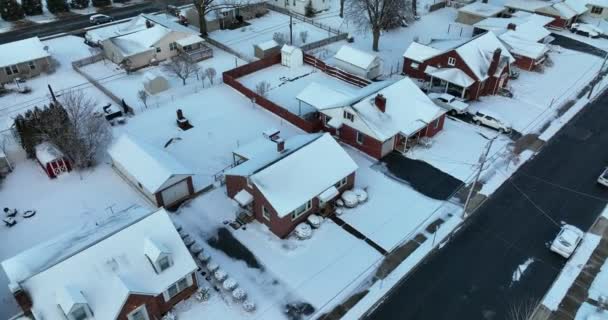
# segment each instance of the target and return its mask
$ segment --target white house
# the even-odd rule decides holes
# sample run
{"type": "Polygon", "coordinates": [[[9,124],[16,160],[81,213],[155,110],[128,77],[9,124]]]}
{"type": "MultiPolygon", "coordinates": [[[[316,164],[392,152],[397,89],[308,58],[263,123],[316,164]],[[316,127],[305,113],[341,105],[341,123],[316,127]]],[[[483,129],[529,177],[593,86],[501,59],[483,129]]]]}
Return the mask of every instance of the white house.
{"type": "Polygon", "coordinates": [[[334,61],[333,62],[334,66],[345,71],[364,78],[370,79],[374,79],[381,75],[382,71],[382,66],[380,58],[373,54],[350,47],[345,45],[340,48],[334,56],[334,61]]]}
{"type": "Polygon", "coordinates": [[[8,278],[10,291],[25,314],[37,319],[131,319],[141,319],[146,320],[159,319],[176,304],[192,295],[198,287],[195,271],[197,266],[164,208],[154,212],[138,207],[134,207],[117,213],[102,221],[65,233],[2,262],[2,267],[8,278]]]}
{"type": "Polygon", "coordinates": [[[183,166],[180,162],[165,151],[146,142],[124,134],[109,148],[108,152],[112,160],[113,167],[118,174],[153,203],[160,207],[173,207],[194,194],[194,189],[192,179],[192,171],[183,166]]]}
{"type": "Polygon", "coordinates": [[[267,2],[271,4],[279,7],[284,8],[298,14],[302,15],[306,15],[306,7],[309,3],[311,5],[314,12],[318,12],[325,11],[330,9],[330,0],[268,0],[267,2]]]}
{"type": "Polygon", "coordinates": [[[36,76],[44,72],[48,72],[53,70],[53,65],[50,59],[50,55],[47,51],[45,46],[38,37],[34,37],[0,45],[0,84],[8,83],[16,78],[28,78],[36,76]]]}

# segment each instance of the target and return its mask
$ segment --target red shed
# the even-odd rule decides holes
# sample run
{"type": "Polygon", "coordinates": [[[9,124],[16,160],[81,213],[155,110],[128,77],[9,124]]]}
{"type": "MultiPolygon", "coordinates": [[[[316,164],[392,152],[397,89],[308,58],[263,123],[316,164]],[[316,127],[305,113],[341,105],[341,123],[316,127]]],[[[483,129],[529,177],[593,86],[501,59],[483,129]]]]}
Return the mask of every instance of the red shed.
{"type": "Polygon", "coordinates": [[[54,145],[48,142],[44,142],[35,146],[35,152],[37,160],[40,165],[49,177],[50,178],[55,178],[59,175],[63,173],[71,171],[71,163],[63,153],[54,145]]]}

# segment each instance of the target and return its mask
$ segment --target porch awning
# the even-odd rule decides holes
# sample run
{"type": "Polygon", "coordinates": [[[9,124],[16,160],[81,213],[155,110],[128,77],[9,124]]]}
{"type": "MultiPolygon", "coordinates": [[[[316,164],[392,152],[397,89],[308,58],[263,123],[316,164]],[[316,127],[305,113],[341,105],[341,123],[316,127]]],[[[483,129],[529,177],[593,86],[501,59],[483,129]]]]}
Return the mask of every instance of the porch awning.
{"type": "Polygon", "coordinates": [[[335,186],[332,186],[320,194],[318,197],[320,201],[325,203],[333,199],[334,198],[339,195],[339,192],[335,186]]]}
{"type": "Polygon", "coordinates": [[[252,203],[253,201],[253,197],[249,192],[244,189],[243,189],[236,194],[233,199],[241,206],[244,207],[252,203]]]}
{"type": "Polygon", "coordinates": [[[425,73],[431,76],[465,88],[467,88],[472,85],[475,81],[470,77],[463,71],[459,69],[455,68],[446,68],[434,69],[426,68],[425,73]]]}
{"type": "Polygon", "coordinates": [[[335,129],[340,129],[343,124],[342,120],[335,117],[331,119],[330,120],[327,124],[329,126],[335,129]]]}

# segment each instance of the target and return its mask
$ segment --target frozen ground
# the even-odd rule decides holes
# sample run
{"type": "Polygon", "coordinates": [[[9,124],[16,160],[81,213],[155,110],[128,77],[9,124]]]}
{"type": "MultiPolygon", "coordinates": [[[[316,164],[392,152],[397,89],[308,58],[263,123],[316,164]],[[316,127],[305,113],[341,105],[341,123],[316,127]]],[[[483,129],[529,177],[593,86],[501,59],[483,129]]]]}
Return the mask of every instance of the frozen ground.
{"type": "MultiPolygon", "coordinates": [[[[273,11],[271,11],[262,17],[253,19],[247,21],[251,25],[233,30],[218,30],[210,33],[211,38],[218,41],[243,54],[249,57],[254,57],[254,51],[253,46],[273,39],[274,33],[282,33],[289,44],[289,16],[273,11]]],[[[293,18],[293,44],[299,46],[305,43],[313,42],[327,38],[334,35],[325,30],[293,18]],[[306,42],[303,42],[300,33],[305,31],[307,34],[306,42]]]]}
{"type": "Polygon", "coordinates": [[[574,319],[577,320],[597,320],[608,319],[608,311],[602,311],[598,310],[598,308],[594,306],[589,303],[585,302],[581,306],[578,310],[574,319]]]}
{"type": "Polygon", "coordinates": [[[254,106],[249,100],[224,84],[220,84],[183,97],[177,97],[159,108],[149,109],[132,118],[121,129],[161,148],[171,139],[175,140],[164,149],[171,154],[195,173],[195,188],[201,188],[208,185],[214,181],[214,175],[233,163],[232,151],[240,145],[247,143],[262,136],[262,132],[270,128],[279,129],[284,138],[300,131],[290,124],[258,106],[254,106]],[[183,131],[176,126],[176,109],[182,109],[184,115],[194,127],[187,131],[183,131]]]}
{"type": "MultiPolygon", "coordinates": [[[[138,98],[138,91],[143,89],[143,81],[145,73],[151,71],[162,74],[169,82],[169,90],[149,96],[147,103],[149,108],[157,108],[164,105],[173,104],[182,97],[199,93],[202,89],[212,86],[208,78],[204,81],[198,80],[196,75],[192,75],[184,86],[181,79],[170,73],[163,70],[162,66],[152,66],[141,69],[127,75],[118,65],[106,60],[82,67],[82,70],[95,79],[101,79],[100,83],[118,97],[124,100],[137,111],[144,110],[145,106],[138,98]]],[[[199,75],[204,70],[208,68],[213,68],[217,71],[214,80],[214,84],[220,83],[223,72],[241,65],[245,62],[219,49],[212,46],[214,53],[214,57],[197,63],[200,69],[199,75]]]]}

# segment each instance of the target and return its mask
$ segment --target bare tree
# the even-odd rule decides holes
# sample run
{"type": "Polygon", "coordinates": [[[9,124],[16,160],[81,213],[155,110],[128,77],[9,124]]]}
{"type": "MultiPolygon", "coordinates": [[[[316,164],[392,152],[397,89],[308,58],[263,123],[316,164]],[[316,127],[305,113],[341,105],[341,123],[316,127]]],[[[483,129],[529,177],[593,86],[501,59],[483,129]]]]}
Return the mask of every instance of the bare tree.
{"type": "Polygon", "coordinates": [[[168,62],[163,65],[163,69],[178,78],[182,80],[184,87],[186,84],[186,80],[191,76],[197,73],[199,69],[198,65],[183,54],[178,54],[180,55],[175,56],[168,62]]]}
{"type": "Polygon", "coordinates": [[[244,0],[193,0],[194,7],[197,11],[199,18],[200,30],[201,36],[208,36],[206,21],[206,15],[212,12],[218,12],[219,10],[236,9],[248,5],[248,1],[244,0]]]}
{"type": "Polygon", "coordinates": [[[205,74],[207,78],[208,78],[211,85],[215,84],[214,83],[214,79],[217,73],[215,69],[212,67],[210,67],[205,69],[205,74]]]}
{"type": "Polygon", "coordinates": [[[273,35],[273,40],[279,44],[281,46],[287,43],[288,42],[287,40],[288,36],[284,33],[280,32],[275,32],[273,35]]]}
{"type": "Polygon", "coordinates": [[[530,319],[533,315],[538,304],[538,300],[532,299],[528,299],[530,300],[525,300],[520,303],[516,304],[510,306],[507,319],[512,320],[526,320],[530,319]]]}
{"type": "Polygon", "coordinates": [[[138,91],[138,98],[144,105],[146,109],[148,108],[147,103],[148,97],[149,99],[149,94],[144,90],[143,89],[138,91]]]}
{"type": "Polygon", "coordinates": [[[51,137],[54,143],[70,157],[77,168],[83,168],[88,167],[94,164],[97,157],[104,151],[111,140],[112,134],[108,123],[104,117],[99,115],[96,111],[96,102],[92,99],[88,97],[81,91],[69,91],[62,94],[60,103],[64,107],[69,119],[69,125],[61,124],[64,129],[61,135],[51,137]]]}
{"type": "Polygon", "coordinates": [[[351,0],[350,4],[347,9],[347,19],[351,20],[358,28],[362,32],[372,31],[373,41],[372,47],[374,51],[379,51],[379,41],[382,30],[386,30],[394,27],[400,25],[403,20],[411,15],[411,7],[408,0],[351,0]]]}
{"type": "Polygon", "coordinates": [[[308,32],[309,31],[305,30],[299,33],[300,38],[302,43],[306,43],[308,36],[308,32]]]}
{"type": "Polygon", "coordinates": [[[270,88],[270,83],[266,81],[262,81],[256,84],[256,93],[265,98],[270,88]]]}

